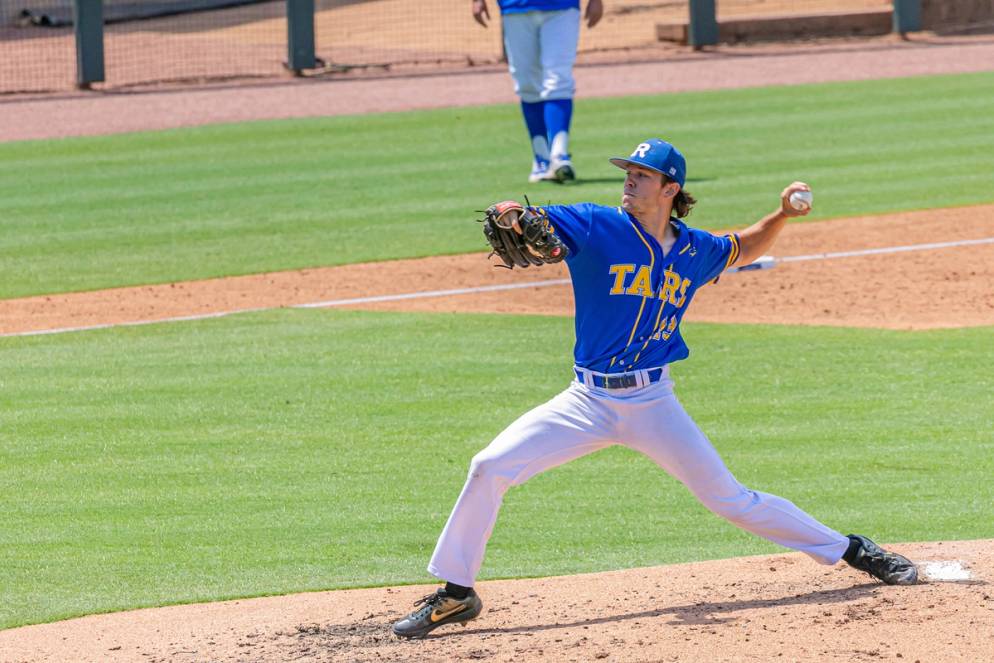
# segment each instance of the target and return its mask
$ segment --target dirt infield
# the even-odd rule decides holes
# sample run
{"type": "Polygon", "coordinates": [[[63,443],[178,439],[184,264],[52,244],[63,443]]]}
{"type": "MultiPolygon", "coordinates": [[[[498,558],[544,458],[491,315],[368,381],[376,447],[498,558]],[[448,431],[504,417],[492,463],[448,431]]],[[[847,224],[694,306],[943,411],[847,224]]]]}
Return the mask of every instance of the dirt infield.
{"type": "Polygon", "coordinates": [[[765,663],[772,661],[892,661],[913,662],[990,660],[991,634],[994,630],[994,551],[989,540],[896,545],[894,549],[913,558],[931,581],[912,587],[887,587],[845,566],[822,567],[798,553],[744,558],[574,576],[479,583],[478,588],[486,605],[480,618],[464,627],[445,626],[423,641],[399,641],[388,632],[391,623],[434,587],[418,586],[315,593],[99,615],[59,623],[0,631],[0,658],[4,661],[125,661],[172,662],[221,661],[258,662],[296,661],[387,662],[479,660],[514,663],[521,661],[732,661],[765,663]]]}
{"type": "MultiPolygon", "coordinates": [[[[911,588],[885,587],[843,566],[821,567],[798,554],[746,558],[569,577],[480,583],[486,613],[465,628],[449,627],[423,642],[400,642],[390,635],[387,627],[431,587],[386,588],[319,593],[133,611],[0,631],[0,661],[408,661],[412,660],[565,661],[901,661],[989,660],[994,622],[992,541],[895,544],[933,577],[930,582],[911,588]]],[[[874,326],[904,330],[994,324],[994,244],[788,263],[771,270],[730,275],[701,291],[688,319],[697,320],[874,326]]],[[[0,332],[9,333],[145,320],[372,295],[424,290],[423,275],[445,271],[451,288],[564,278],[562,270],[487,270],[482,254],[363,265],[0,302],[0,332]]],[[[293,94],[310,114],[322,112],[306,98],[317,88],[305,84],[36,101],[5,104],[0,139],[101,133],[286,115],[293,94]],[[108,130],[106,117],[122,118],[108,130]]],[[[975,40],[932,46],[870,43],[862,53],[857,45],[740,56],[719,53],[685,59],[697,76],[686,85],[723,87],[964,70],[994,68],[994,44],[975,40]]],[[[790,225],[775,249],[778,257],[994,237],[994,205],[790,225]]],[[[532,288],[364,305],[409,310],[466,310],[569,314],[569,288],[557,285],[562,308],[535,310],[532,288]]],[[[421,88],[406,100],[433,104],[508,101],[505,73],[469,78],[456,99],[443,76],[402,83],[421,88]]],[[[635,66],[641,80],[617,75],[617,68],[586,69],[590,89],[604,95],[671,90],[682,84],[659,63],[635,66]]],[[[396,96],[372,83],[352,87],[348,102],[322,111],[400,110],[396,96]]]]}
{"type": "MultiPolygon", "coordinates": [[[[898,252],[893,249],[927,243],[994,239],[994,205],[958,208],[788,225],[776,246],[776,257],[807,256],[830,252],[877,249],[887,252],[853,257],[831,257],[780,264],[775,269],[726,275],[717,285],[702,288],[686,318],[692,321],[851,326],[899,329],[921,329],[994,325],[994,243],[898,252]]],[[[405,296],[394,300],[356,304],[351,307],[377,310],[483,312],[573,315],[571,287],[557,282],[569,277],[564,265],[512,271],[489,266],[483,253],[343,266],[70,294],[59,294],[0,301],[0,335],[142,322],[372,297],[405,296]],[[438,274],[445,274],[444,290],[463,289],[479,291],[444,296],[423,296],[440,288],[438,274]],[[555,288],[555,296],[535,296],[537,289],[555,288]],[[492,290],[533,282],[538,284],[527,288],[492,290]]]]}

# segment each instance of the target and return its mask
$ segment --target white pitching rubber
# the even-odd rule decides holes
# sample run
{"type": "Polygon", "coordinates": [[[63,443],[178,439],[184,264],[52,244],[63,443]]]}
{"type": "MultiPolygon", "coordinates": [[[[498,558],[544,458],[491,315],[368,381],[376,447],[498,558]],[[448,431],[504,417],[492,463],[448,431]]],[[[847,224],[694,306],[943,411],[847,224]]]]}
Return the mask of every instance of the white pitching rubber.
{"type": "Polygon", "coordinates": [[[919,563],[919,567],[928,580],[942,582],[942,581],[951,582],[970,580],[972,576],[969,570],[959,561],[931,561],[919,563]]]}

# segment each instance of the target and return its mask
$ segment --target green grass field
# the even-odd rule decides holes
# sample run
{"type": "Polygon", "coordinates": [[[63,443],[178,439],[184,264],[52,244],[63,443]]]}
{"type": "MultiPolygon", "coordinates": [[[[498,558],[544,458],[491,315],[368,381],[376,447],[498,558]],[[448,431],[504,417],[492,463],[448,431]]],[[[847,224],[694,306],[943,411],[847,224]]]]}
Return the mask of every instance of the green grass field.
{"type": "MultiPolygon", "coordinates": [[[[100,611],[306,590],[430,581],[424,566],[465,477],[470,457],[515,417],[557,392],[568,383],[572,325],[566,318],[303,311],[278,311],[206,321],[0,341],[2,434],[0,564],[3,581],[0,628],[100,611]],[[483,353],[495,335],[515,338],[521,355],[483,353]],[[433,348],[433,367],[420,361],[426,347],[433,348]]],[[[989,329],[910,333],[839,329],[697,324],[687,328],[688,343],[700,350],[674,372],[681,399],[742,481],[755,488],[784,495],[835,527],[870,533],[884,541],[994,537],[988,510],[994,495],[989,399],[994,383],[989,329]]],[[[556,574],[783,551],[708,514],[682,487],[634,451],[609,449],[538,477],[509,493],[485,562],[483,578],[556,574]]]]}
{"type": "Polygon", "coordinates": [[[691,220],[701,227],[723,228],[748,224],[773,208],[780,190],[795,178],[809,181],[816,193],[816,218],[994,201],[994,73],[577,101],[573,147],[582,182],[576,186],[528,185],[529,154],[519,111],[512,105],[434,111],[252,123],[114,136],[0,144],[0,298],[396,258],[484,250],[475,213],[493,201],[530,195],[536,203],[589,201],[616,204],[623,176],[606,158],[627,153],[643,138],[661,134],[681,147],[689,159],[689,188],[701,201],[691,220]]]}
{"type": "MultiPolygon", "coordinates": [[[[562,389],[569,379],[572,321],[566,318],[277,310],[211,320],[0,340],[0,629],[102,611],[300,591],[430,581],[424,567],[476,451],[518,415],[562,389]],[[514,338],[517,356],[492,352],[495,338],[514,338]]],[[[710,229],[745,224],[768,210],[790,179],[807,179],[816,190],[817,218],[994,201],[994,74],[579,101],[573,150],[583,182],[571,187],[526,186],[527,148],[515,106],[234,125],[97,138],[0,144],[0,298],[381,259],[484,249],[474,212],[491,201],[531,193],[534,202],[617,201],[622,176],[605,160],[658,133],[683,146],[690,159],[689,187],[702,201],[691,220],[710,229]]],[[[828,524],[888,541],[993,538],[992,328],[922,332],[695,324],[683,330],[695,354],[673,370],[682,401],[746,485],[790,498],[828,524]]],[[[482,578],[570,573],[781,551],[709,514],[673,480],[631,451],[615,447],[557,469],[509,492],[488,552],[482,578]]]]}

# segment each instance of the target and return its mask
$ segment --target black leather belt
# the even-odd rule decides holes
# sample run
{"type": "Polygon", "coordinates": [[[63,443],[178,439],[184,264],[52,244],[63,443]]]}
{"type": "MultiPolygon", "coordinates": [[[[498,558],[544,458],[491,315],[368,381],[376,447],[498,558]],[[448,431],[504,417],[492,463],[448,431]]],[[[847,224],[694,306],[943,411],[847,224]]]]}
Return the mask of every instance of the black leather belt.
{"type": "MultiPolygon", "coordinates": [[[[638,379],[637,374],[632,373],[609,374],[603,375],[590,372],[591,384],[596,387],[610,389],[621,389],[630,388],[638,386],[638,379]]],[[[659,381],[663,374],[664,368],[654,368],[647,371],[648,375],[649,383],[654,383],[659,381]]],[[[582,384],[584,381],[584,372],[578,369],[574,369],[578,379],[582,384]]]]}

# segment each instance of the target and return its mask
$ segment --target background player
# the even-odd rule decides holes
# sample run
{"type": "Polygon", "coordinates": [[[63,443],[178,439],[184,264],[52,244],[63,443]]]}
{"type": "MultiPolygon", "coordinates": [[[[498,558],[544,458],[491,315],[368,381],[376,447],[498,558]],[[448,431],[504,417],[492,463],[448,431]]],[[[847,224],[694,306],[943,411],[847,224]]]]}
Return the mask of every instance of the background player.
{"type": "MultiPolygon", "coordinates": [[[[505,51],[516,94],[521,98],[521,107],[534,155],[529,182],[548,180],[563,182],[576,179],[569,152],[569,130],[572,116],[574,91],[573,68],[576,57],[580,23],[579,0],[497,0],[501,13],[505,51]]],[[[602,0],[588,0],[585,15],[588,27],[594,27],[603,15],[602,0]]],[[[486,0],[473,0],[472,9],[475,20],[486,28],[490,17],[486,0]]]]}
{"type": "Polygon", "coordinates": [[[797,210],[789,205],[790,194],[810,188],[798,181],[783,190],[777,209],[741,232],[720,237],[686,226],[678,217],[686,217],[696,200],[684,189],[686,162],[678,150],[663,140],[651,139],[639,144],[629,158],[613,158],[610,162],[626,171],[621,207],[607,207],[586,203],[545,209],[556,236],[565,244],[575,299],[575,379],[565,391],[516,420],[472,460],[467,480],[438,542],[427,570],[447,584],[417,603],[422,606],[393,626],[395,635],[420,638],[440,625],[474,619],[483,606],[473,587],[505,491],[536,474],[613,444],[623,444],[645,454],[684,485],[709,509],[739,527],[788,548],[804,552],[821,564],[835,564],[841,559],[889,584],[914,584],[918,578],[915,566],[902,556],[882,550],[866,537],[842,534],[820,523],[786,499],[745,488],[728,470],[712,445],[676,400],[668,366],[690,354],[680,334],[680,322],[699,286],[715,281],[722,271],[738,261],[747,264],[766,252],[791,216],[806,215],[811,209],[797,210]]]}

